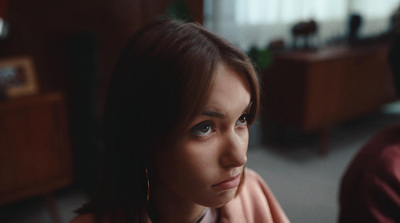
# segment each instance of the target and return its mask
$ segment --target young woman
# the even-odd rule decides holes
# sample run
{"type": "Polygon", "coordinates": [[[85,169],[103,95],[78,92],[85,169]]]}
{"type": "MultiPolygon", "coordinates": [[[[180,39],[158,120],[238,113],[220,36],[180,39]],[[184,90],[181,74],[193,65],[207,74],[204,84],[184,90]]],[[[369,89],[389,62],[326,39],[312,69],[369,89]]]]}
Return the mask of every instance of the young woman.
{"type": "Polygon", "coordinates": [[[101,222],[277,222],[288,222],[287,218],[265,183],[254,171],[245,169],[248,140],[248,128],[255,119],[259,105],[259,88],[257,76],[248,57],[233,45],[196,24],[167,20],[163,20],[148,25],[137,32],[123,54],[117,66],[109,91],[105,113],[106,159],[103,178],[95,197],[77,211],[80,215],[74,219],[72,223],[101,222]]]}

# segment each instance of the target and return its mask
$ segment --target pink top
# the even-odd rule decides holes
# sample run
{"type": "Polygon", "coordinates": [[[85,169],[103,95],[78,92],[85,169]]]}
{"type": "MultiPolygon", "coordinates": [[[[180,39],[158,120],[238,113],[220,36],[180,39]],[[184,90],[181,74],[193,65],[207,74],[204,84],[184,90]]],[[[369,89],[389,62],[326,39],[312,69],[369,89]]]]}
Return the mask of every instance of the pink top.
{"type": "Polygon", "coordinates": [[[249,169],[245,169],[245,179],[238,195],[231,201],[229,203],[218,209],[210,209],[199,223],[209,223],[213,222],[228,223],[244,223],[242,222],[251,223],[284,223],[289,221],[276,199],[264,181],[257,173],[249,169]]]}
{"type": "MultiPolygon", "coordinates": [[[[227,204],[220,208],[216,209],[208,209],[202,219],[195,223],[273,223],[285,223],[289,221],[279,204],[266,184],[260,176],[254,171],[249,169],[245,169],[245,174],[244,181],[239,192],[235,198],[227,204]]],[[[76,217],[71,223],[95,222],[93,214],[86,214],[76,217]]],[[[152,222],[149,218],[147,222],[152,222]]]]}

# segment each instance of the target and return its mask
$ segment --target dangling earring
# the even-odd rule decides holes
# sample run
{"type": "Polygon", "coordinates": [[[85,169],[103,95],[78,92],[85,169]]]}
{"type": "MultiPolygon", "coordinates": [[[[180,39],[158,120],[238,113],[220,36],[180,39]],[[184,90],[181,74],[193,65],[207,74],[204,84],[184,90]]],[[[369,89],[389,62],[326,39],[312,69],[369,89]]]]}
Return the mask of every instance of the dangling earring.
{"type": "Polygon", "coordinates": [[[145,169],[146,174],[147,188],[147,196],[146,197],[148,203],[149,201],[150,187],[149,183],[148,170],[146,166],[145,169]]]}

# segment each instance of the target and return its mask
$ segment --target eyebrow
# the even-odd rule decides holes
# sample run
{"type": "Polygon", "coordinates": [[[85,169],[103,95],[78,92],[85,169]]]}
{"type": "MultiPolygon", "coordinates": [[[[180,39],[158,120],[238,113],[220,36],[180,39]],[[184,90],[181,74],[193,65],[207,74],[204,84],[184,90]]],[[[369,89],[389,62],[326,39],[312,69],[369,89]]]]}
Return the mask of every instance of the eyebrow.
{"type": "MultiPolygon", "coordinates": [[[[202,115],[218,118],[220,119],[224,119],[226,116],[223,114],[219,112],[211,110],[206,110],[202,112],[202,115]]],[[[244,113],[249,113],[252,105],[253,104],[252,100],[244,110],[244,113]]]]}
{"type": "Polygon", "coordinates": [[[203,111],[202,114],[203,115],[204,115],[217,118],[222,119],[224,119],[226,116],[225,115],[221,113],[216,111],[206,110],[207,111],[203,111]]]}

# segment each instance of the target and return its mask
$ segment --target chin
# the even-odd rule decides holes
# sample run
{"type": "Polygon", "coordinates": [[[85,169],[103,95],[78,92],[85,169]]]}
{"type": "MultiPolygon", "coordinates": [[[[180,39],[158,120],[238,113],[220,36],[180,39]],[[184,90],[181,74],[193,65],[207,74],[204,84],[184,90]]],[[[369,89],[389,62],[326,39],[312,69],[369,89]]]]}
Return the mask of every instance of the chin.
{"type": "Polygon", "coordinates": [[[237,191],[237,187],[232,189],[220,192],[213,200],[206,205],[203,205],[212,208],[218,208],[228,203],[235,197],[237,191]]]}

